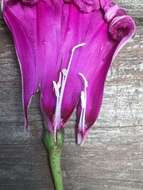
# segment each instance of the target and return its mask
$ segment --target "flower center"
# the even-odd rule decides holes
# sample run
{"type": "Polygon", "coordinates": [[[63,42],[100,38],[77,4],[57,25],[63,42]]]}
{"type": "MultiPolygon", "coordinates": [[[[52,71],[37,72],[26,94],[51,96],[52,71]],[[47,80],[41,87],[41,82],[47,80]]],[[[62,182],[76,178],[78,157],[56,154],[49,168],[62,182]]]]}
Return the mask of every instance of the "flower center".
{"type": "Polygon", "coordinates": [[[82,43],[78,44],[72,48],[71,54],[69,60],[68,67],[63,69],[62,70],[59,75],[59,79],[58,82],[54,81],[53,82],[53,86],[55,91],[56,99],[56,105],[54,121],[54,131],[55,141],[56,139],[57,130],[61,125],[62,120],[61,115],[61,110],[62,104],[64,93],[65,88],[66,84],[70,69],[72,62],[73,57],[76,50],[77,49],[87,44],[85,43],[82,43]]]}

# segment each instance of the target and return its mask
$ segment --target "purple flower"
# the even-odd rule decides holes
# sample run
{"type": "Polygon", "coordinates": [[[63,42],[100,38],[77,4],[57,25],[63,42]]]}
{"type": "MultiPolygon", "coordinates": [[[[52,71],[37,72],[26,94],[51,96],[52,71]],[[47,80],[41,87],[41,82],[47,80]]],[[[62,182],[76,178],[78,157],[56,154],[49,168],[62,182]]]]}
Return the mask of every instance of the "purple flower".
{"type": "Polygon", "coordinates": [[[105,80],[110,65],[119,51],[135,33],[135,24],[131,17],[127,15],[125,10],[121,8],[110,0],[67,0],[64,2],[63,0],[53,1],[47,0],[31,1],[32,3],[25,4],[25,2],[30,2],[30,0],[4,0],[2,4],[3,14],[4,19],[13,35],[16,51],[20,66],[22,78],[23,98],[24,111],[27,127],[28,123],[28,119],[27,114],[32,96],[39,90],[41,107],[46,126],[50,132],[56,135],[57,131],[64,127],[65,123],[69,118],[76,107],[76,128],[77,142],[80,144],[84,142],[90,128],[97,118],[101,105],[103,94],[105,80]]]}

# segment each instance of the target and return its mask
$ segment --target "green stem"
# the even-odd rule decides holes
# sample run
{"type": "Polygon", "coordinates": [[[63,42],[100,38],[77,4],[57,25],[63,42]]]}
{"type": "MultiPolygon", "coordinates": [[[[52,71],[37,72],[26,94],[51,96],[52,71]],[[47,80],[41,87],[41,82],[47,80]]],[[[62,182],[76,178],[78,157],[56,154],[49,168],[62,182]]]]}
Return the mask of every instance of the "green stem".
{"type": "Polygon", "coordinates": [[[54,135],[50,133],[45,129],[44,128],[43,137],[43,142],[48,152],[48,155],[50,167],[53,180],[55,188],[55,190],[64,190],[63,182],[62,178],[61,161],[61,155],[64,142],[64,135],[63,131],[57,132],[57,136],[56,141],[54,135]]]}

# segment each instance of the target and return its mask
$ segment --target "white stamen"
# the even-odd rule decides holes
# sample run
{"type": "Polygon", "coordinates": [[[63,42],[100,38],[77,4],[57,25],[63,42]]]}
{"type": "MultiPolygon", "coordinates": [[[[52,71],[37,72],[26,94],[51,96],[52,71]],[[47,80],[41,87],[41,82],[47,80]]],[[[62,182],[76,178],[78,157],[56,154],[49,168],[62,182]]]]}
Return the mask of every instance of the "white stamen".
{"type": "Polygon", "coordinates": [[[84,75],[81,73],[79,73],[79,77],[80,75],[84,83],[84,88],[87,88],[88,86],[88,82],[84,75]]]}
{"type": "Polygon", "coordinates": [[[81,107],[85,109],[86,107],[86,99],[85,92],[83,90],[81,93],[81,107]]]}
{"type": "Polygon", "coordinates": [[[78,48],[86,45],[86,43],[82,43],[78,44],[72,48],[71,56],[70,57],[67,70],[67,73],[69,73],[70,68],[72,61],[73,56],[76,49],[78,49],[78,48]]]}
{"type": "Polygon", "coordinates": [[[87,92],[88,82],[84,75],[81,73],[79,73],[79,76],[81,76],[81,80],[82,78],[84,84],[84,88],[81,92],[81,111],[79,123],[79,130],[83,132],[85,131],[85,116],[86,112],[87,100],[87,92]]]}
{"type": "Polygon", "coordinates": [[[62,69],[62,73],[64,77],[65,76],[67,75],[67,70],[66,69],[62,69]]]}
{"type": "Polygon", "coordinates": [[[63,98],[65,87],[67,80],[67,79],[70,69],[73,57],[76,49],[78,49],[78,48],[83,46],[87,44],[85,43],[81,43],[79,44],[78,44],[72,48],[71,54],[69,60],[68,66],[66,70],[66,68],[62,69],[62,71],[60,73],[59,81],[56,83],[57,82],[53,81],[53,86],[54,87],[57,100],[56,101],[56,106],[54,122],[54,130],[55,142],[56,140],[57,127],[61,124],[62,119],[61,116],[61,109],[63,98]]]}
{"type": "Polygon", "coordinates": [[[59,88],[60,88],[62,80],[62,75],[60,71],[59,78],[59,79],[57,83],[58,87],[59,88]]]}
{"type": "Polygon", "coordinates": [[[57,98],[59,95],[59,89],[58,85],[54,80],[53,83],[53,85],[55,92],[57,98]]]}

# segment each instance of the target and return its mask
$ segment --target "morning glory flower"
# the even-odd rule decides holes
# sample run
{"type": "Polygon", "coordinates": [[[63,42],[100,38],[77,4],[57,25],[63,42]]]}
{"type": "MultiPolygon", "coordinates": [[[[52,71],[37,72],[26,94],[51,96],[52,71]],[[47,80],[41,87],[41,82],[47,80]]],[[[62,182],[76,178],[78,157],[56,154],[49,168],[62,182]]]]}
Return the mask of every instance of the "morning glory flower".
{"type": "Polygon", "coordinates": [[[40,103],[47,130],[56,137],[57,132],[64,128],[65,124],[71,116],[72,112],[76,109],[76,124],[75,124],[77,140],[77,144],[82,144],[85,140],[91,127],[98,117],[102,101],[105,80],[110,66],[119,51],[133,36],[135,32],[135,24],[132,18],[127,15],[126,11],[110,0],[60,0],[56,1],[42,0],[3,0],[2,4],[3,16],[6,23],[13,36],[16,52],[18,58],[21,71],[23,95],[23,104],[25,116],[25,122],[27,128],[28,124],[28,110],[32,96],[38,91],[40,91],[40,103]]]}

